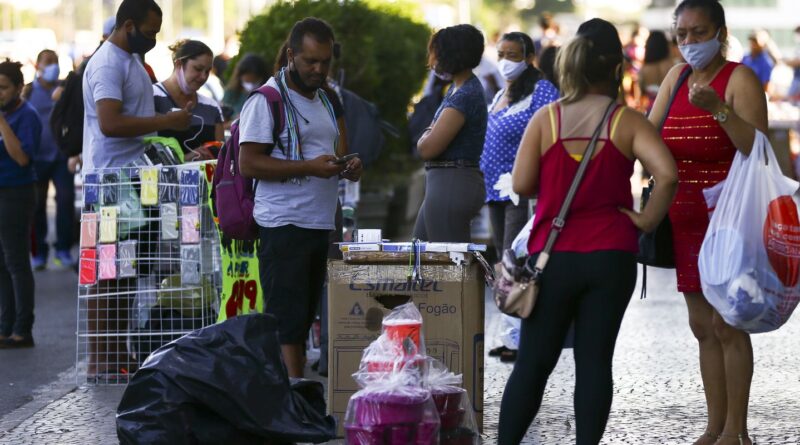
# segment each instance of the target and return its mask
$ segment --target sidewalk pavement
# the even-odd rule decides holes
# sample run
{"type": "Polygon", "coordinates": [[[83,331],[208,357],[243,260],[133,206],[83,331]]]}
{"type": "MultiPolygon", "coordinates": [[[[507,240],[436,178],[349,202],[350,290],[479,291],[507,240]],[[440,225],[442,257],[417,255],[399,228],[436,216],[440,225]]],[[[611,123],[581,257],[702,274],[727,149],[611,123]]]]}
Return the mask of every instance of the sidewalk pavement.
{"type": "MultiPolygon", "coordinates": [[[[603,444],[691,444],[705,429],[705,407],[697,360],[697,345],[688,328],[686,311],[682,296],[676,292],[674,271],[650,269],[648,273],[648,298],[640,301],[638,287],[631,302],[620,332],[614,363],[615,397],[603,444]]],[[[0,419],[0,444],[16,445],[29,444],[117,444],[114,415],[124,387],[75,387],[73,375],[66,375],[33,401],[0,419]]],[[[800,445],[800,351],[797,346],[800,335],[800,316],[796,316],[776,332],[752,336],[756,364],[750,404],[749,425],[751,436],[759,445],[800,445]]],[[[572,404],[574,365],[569,349],[564,352],[550,379],[540,412],[523,443],[533,445],[574,444],[575,426],[572,404]]],[[[485,374],[484,443],[495,443],[501,396],[512,366],[486,356],[485,374]]],[[[501,329],[501,318],[488,297],[486,303],[486,352],[496,345],[496,335],[501,329]]]]}

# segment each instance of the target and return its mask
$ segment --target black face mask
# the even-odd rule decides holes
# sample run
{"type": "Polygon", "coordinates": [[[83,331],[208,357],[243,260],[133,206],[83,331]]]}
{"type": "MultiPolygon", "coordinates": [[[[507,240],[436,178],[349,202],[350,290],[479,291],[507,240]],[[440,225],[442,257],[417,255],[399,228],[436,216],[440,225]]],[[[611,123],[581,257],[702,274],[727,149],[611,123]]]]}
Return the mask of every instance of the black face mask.
{"type": "Polygon", "coordinates": [[[16,109],[19,104],[20,104],[21,100],[20,98],[15,98],[15,99],[5,104],[0,107],[0,111],[7,114],[8,113],[16,109]]]}
{"type": "Polygon", "coordinates": [[[289,70],[289,74],[294,84],[302,91],[306,93],[311,93],[316,91],[319,87],[314,87],[307,84],[302,80],[297,70],[290,67],[289,70]]]}
{"type": "Polygon", "coordinates": [[[142,34],[138,27],[135,27],[135,33],[126,32],[129,48],[132,53],[143,55],[153,49],[156,44],[156,39],[152,39],[148,38],[142,34]]]}

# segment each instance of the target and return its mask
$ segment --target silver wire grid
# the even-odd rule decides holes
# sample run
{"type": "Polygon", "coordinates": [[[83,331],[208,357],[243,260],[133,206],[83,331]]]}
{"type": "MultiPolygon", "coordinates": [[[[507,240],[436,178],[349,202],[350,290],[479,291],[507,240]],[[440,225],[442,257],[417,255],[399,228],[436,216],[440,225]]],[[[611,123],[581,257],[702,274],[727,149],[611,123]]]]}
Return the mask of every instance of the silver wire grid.
{"type": "Polygon", "coordinates": [[[218,235],[208,203],[205,173],[201,163],[176,166],[147,166],[98,170],[84,174],[80,245],[76,368],[78,382],[102,385],[125,384],[151,352],[191,331],[213,324],[218,314],[221,283],[218,235]]]}

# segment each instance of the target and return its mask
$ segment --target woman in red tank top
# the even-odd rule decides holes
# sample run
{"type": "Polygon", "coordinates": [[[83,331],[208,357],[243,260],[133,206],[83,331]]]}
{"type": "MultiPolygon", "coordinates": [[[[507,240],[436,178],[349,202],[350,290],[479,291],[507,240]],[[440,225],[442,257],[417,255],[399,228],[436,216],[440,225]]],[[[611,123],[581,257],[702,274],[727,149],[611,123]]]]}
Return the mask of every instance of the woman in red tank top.
{"type": "Polygon", "coordinates": [[[539,409],[547,380],[560,355],[564,339],[571,323],[575,326],[574,354],[576,363],[575,403],[577,445],[597,445],[604,433],[613,395],[612,364],[614,347],[622,319],[636,283],[637,230],[652,231],[667,212],[677,184],[677,174],[674,162],[655,129],[643,115],[621,106],[615,106],[607,121],[603,121],[606,111],[616,98],[620,86],[622,62],[622,47],[615,26],[601,19],[593,19],[581,25],[576,38],[560,51],[557,61],[560,80],[564,97],[556,104],[541,108],[528,123],[514,165],[512,176],[514,191],[524,196],[538,195],[536,216],[528,247],[532,263],[543,249],[548,231],[562,204],[595,128],[602,124],[597,146],[569,210],[565,224],[544,270],[537,302],[530,316],[522,321],[518,358],[503,395],[500,416],[498,444],[519,444],[539,409]],[[636,157],[655,175],[660,185],[641,214],[633,211],[630,179],[636,157]]]}
{"type": "Polygon", "coordinates": [[[752,443],[748,436],[746,418],[753,363],[752,348],[748,334],[728,326],[703,297],[698,270],[698,255],[709,221],[708,214],[702,190],[725,179],[737,149],[746,154],[751,150],[756,129],[767,133],[766,101],[760,82],[747,67],[724,60],[721,43],[728,37],[723,8],[717,0],[684,0],[675,10],[675,30],[681,51],[688,63],[679,65],[672,69],[662,84],[650,116],[651,122],[657,123],[667,114],[662,135],[678,166],[679,184],[677,196],[669,211],[672,226],[677,275],[678,290],[683,293],[688,306],[690,327],[699,344],[701,372],[708,408],[708,424],[694,445],[746,445],[752,443]],[[676,85],[680,73],[691,68],[692,72],[682,85],[676,85]],[[679,88],[671,108],[666,110],[668,100],[675,88],[679,88]]]}

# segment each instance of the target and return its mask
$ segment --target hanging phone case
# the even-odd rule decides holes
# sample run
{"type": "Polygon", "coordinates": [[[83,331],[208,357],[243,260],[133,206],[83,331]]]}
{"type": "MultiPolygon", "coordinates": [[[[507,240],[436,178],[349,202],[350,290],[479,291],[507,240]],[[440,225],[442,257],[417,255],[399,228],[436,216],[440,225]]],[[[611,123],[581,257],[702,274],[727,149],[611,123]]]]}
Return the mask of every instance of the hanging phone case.
{"type": "Polygon", "coordinates": [[[181,239],[182,243],[191,244],[199,243],[200,238],[199,235],[200,224],[199,219],[199,208],[196,206],[184,206],[181,210],[181,239]]]}
{"type": "Polygon", "coordinates": [[[177,203],[166,203],[161,205],[161,240],[175,240],[179,237],[178,214],[177,203]]]}
{"type": "Polygon", "coordinates": [[[98,214],[93,212],[91,213],[85,213],[81,215],[81,223],[80,246],[82,248],[91,248],[96,246],[97,241],[98,219],[98,214]]]}
{"type": "Polygon", "coordinates": [[[84,176],[83,190],[84,202],[85,205],[99,204],[99,187],[100,181],[99,174],[95,173],[89,173],[84,176]]]}
{"type": "Polygon", "coordinates": [[[102,207],[100,211],[100,234],[99,241],[102,243],[113,243],[117,241],[117,225],[118,207],[102,207]]]}
{"type": "Polygon", "coordinates": [[[93,249],[80,249],[79,270],[79,285],[93,285],[97,283],[96,268],[96,258],[97,252],[93,249]]]}
{"type": "Polygon", "coordinates": [[[102,205],[110,205],[117,204],[119,199],[120,180],[120,176],[118,172],[111,172],[107,173],[104,173],[102,177],[101,191],[102,205]]]}
{"type": "Polygon", "coordinates": [[[200,284],[201,277],[200,260],[200,246],[196,245],[181,245],[181,282],[183,285],[190,284],[200,284]]]}
{"type": "Polygon", "coordinates": [[[157,205],[158,201],[158,187],[159,167],[149,167],[141,169],[141,204],[150,206],[157,205]]]}
{"type": "Polygon", "coordinates": [[[121,278],[137,276],[137,240],[129,240],[118,243],[119,271],[119,277],[121,278]]]}
{"type": "Polygon", "coordinates": [[[114,279],[117,277],[116,256],[116,244],[104,244],[97,247],[99,259],[98,264],[99,280],[114,279]]]}
{"type": "Polygon", "coordinates": [[[199,205],[199,169],[187,169],[185,170],[181,170],[180,179],[180,204],[186,206],[199,205]]]}
{"type": "Polygon", "coordinates": [[[158,187],[159,191],[159,201],[163,203],[173,203],[178,201],[178,178],[177,169],[174,167],[162,167],[159,173],[159,183],[158,187]]]}

